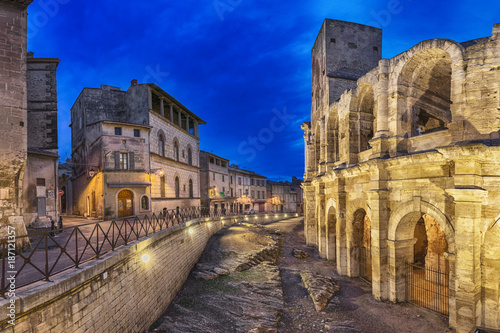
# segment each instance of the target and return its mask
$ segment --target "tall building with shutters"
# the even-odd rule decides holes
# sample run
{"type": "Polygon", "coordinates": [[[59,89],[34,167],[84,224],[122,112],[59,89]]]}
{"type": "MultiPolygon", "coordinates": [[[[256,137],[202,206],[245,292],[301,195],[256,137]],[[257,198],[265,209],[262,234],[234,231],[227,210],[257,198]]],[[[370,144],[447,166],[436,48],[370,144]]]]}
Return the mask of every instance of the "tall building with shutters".
{"type": "Polygon", "coordinates": [[[125,92],[119,88],[103,85],[99,88],[84,88],[71,108],[73,187],[73,213],[87,217],[110,218],[118,218],[180,207],[200,206],[199,143],[198,125],[206,123],[182,104],[154,83],[137,84],[137,80],[132,80],[130,87],[125,92]]]}

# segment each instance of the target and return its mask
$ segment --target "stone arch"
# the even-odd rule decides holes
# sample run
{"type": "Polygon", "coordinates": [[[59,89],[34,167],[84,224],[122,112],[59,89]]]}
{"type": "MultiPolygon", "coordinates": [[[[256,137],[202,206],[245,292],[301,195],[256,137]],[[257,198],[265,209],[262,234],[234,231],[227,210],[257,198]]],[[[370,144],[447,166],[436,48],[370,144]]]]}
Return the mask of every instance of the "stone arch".
{"type": "Polygon", "coordinates": [[[357,147],[357,152],[361,152],[370,148],[369,141],[374,137],[374,133],[377,131],[376,124],[376,103],[374,90],[371,84],[363,82],[358,87],[356,111],[357,115],[357,147]]]}
{"type": "MultiPolygon", "coordinates": [[[[449,219],[436,207],[426,202],[421,201],[421,197],[415,197],[414,200],[402,204],[393,211],[389,219],[388,232],[389,260],[389,291],[391,300],[397,302],[406,300],[405,289],[405,263],[414,261],[414,246],[417,241],[415,237],[415,232],[418,221],[425,216],[434,220],[446,237],[447,252],[442,254],[446,258],[455,252],[454,229],[449,219]]],[[[449,286],[451,291],[454,287],[453,273],[450,273],[450,279],[444,283],[449,286]]],[[[454,262],[444,263],[449,266],[449,271],[454,273],[454,262]]],[[[454,295],[450,295],[450,305],[453,300],[454,295]]]]}
{"type": "Polygon", "coordinates": [[[328,260],[336,261],[337,234],[337,213],[335,205],[335,201],[333,199],[329,199],[325,210],[326,214],[326,256],[328,260]]]}
{"type": "Polygon", "coordinates": [[[452,121],[453,116],[460,113],[458,108],[463,97],[461,85],[453,83],[463,80],[465,74],[463,68],[464,50],[462,46],[451,40],[435,39],[421,42],[409,50],[392,59],[394,65],[391,81],[391,86],[396,87],[395,95],[397,96],[396,110],[397,114],[396,122],[391,124],[391,131],[407,138],[446,129],[448,124],[452,121]]]}
{"type": "Polygon", "coordinates": [[[494,329],[500,329],[500,276],[498,273],[500,270],[500,247],[499,243],[500,235],[500,216],[489,226],[485,234],[482,249],[481,261],[482,289],[484,290],[483,305],[484,320],[482,326],[494,329]]]}
{"type": "Polygon", "coordinates": [[[117,217],[120,218],[134,215],[134,199],[135,195],[133,191],[129,189],[123,189],[116,193],[116,207],[117,217]]]}
{"type": "Polygon", "coordinates": [[[356,277],[360,276],[369,280],[371,280],[371,221],[368,214],[364,208],[357,208],[351,216],[347,249],[348,253],[348,261],[349,265],[348,270],[348,275],[352,277],[356,277]]]}
{"type": "Polygon", "coordinates": [[[338,113],[337,109],[332,109],[329,113],[327,123],[327,134],[326,132],[327,140],[327,150],[326,157],[328,163],[333,163],[339,161],[339,132],[338,113]]]}

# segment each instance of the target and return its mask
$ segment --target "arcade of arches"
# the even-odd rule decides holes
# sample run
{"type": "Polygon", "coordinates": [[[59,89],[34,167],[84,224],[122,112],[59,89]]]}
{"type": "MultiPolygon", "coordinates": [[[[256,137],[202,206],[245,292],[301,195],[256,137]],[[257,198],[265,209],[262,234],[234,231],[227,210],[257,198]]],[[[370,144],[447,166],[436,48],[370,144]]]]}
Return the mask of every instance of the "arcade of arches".
{"type": "MultiPolygon", "coordinates": [[[[321,257],[334,262],[340,275],[363,278],[371,284],[373,298],[396,302],[419,301],[418,296],[407,296],[410,287],[425,284],[440,288],[440,301],[445,303],[441,312],[448,315],[449,325],[459,333],[469,332],[475,325],[500,330],[500,71],[500,23],[493,27],[493,36],[463,43],[439,39],[427,40],[390,59],[380,59],[377,66],[357,79],[339,98],[325,97],[329,102],[315,103],[311,110],[311,121],[303,124],[305,146],[304,217],[306,243],[317,248],[321,257]],[[409,273],[408,267],[418,267],[420,274],[409,273]]],[[[324,92],[335,92],[335,79],[318,82],[324,92]]],[[[313,53],[326,51],[313,48],[313,53]]],[[[313,101],[319,98],[313,92],[313,101]]]]}

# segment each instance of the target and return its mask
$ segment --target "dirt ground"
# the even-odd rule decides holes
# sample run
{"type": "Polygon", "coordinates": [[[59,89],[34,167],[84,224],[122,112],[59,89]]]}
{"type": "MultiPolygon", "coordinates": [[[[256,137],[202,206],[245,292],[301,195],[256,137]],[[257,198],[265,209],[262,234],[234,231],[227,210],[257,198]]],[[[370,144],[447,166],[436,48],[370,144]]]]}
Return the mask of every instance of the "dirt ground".
{"type": "Polygon", "coordinates": [[[281,230],[284,236],[284,240],[278,263],[281,273],[285,303],[283,315],[278,325],[278,332],[286,333],[291,332],[313,333],[322,332],[355,332],[378,333],[396,332],[427,333],[455,332],[447,327],[447,318],[436,313],[408,304],[396,304],[376,301],[371,295],[371,286],[366,282],[357,278],[342,277],[337,274],[333,262],[320,259],[317,252],[313,249],[305,246],[305,240],[302,224],[297,230],[293,230],[299,222],[298,218],[270,224],[269,227],[281,230]],[[322,275],[334,277],[340,285],[340,292],[333,298],[322,312],[316,312],[307,290],[302,286],[299,271],[308,270],[322,275]],[[305,259],[298,259],[292,256],[293,248],[298,248],[312,256],[305,259]]]}
{"type": "Polygon", "coordinates": [[[333,262],[321,259],[313,248],[306,247],[301,217],[267,224],[262,227],[250,227],[246,225],[236,225],[224,230],[212,238],[200,261],[202,267],[224,267],[232,273],[207,281],[194,277],[198,272],[194,270],[172,304],[158,321],[152,327],[150,332],[244,332],[259,333],[278,332],[282,333],[355,332],[378,333],[396,332],[427,333],[455,332],[448,328],[446,318],[436,313],[408,304],[397,304],[375,301],[371,295],[371,285],[360,279],[337,276],[333,262]],[[340,290],[330,301],[323,311],[316,312],[311,298],[300,277],[301,270],[332,277],[340,284],[340,290]],[[257,252],[278,246],[274,260],[266,261],[255,260],[257,252]],[[293,249],[299,249],[312,255],[304,260],[292,256],[293,249]],[[241,272],[234,267],[249,264],[253,266],[241,272]]]}

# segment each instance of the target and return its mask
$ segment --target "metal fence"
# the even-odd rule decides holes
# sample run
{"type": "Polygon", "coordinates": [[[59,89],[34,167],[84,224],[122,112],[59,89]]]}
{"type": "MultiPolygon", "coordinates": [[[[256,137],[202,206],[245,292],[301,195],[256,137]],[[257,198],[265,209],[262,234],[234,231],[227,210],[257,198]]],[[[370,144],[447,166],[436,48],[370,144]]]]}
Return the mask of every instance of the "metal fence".
{"type": "Polygon", "coordinates": [[[406,300],[409,302],[428,309],[447,315],[449,314],[449,273],[435,270],[423,267],[410,263],[406,263],[406,300]]]}
{"type": "Polygon", "coordinates": [[[49,281],[50,277],[72,268],[78,268],[81,264],[100,257],[109,252],[154,233],[199,217],[212,217],[235,216],[239,212],[220,209],[216,210],[203,207],[189,207],[172,210],[164,210],[158,213],[136,216],[114,220],[89,223],[76,226],[18,236],[14,237],[18,245],[12,250],[12,241],[7,238],[0,239],[1,255],[1,287],[0,293],[3,298],[9,289],[9,282],[14,276],[16,288],[20,288],[41,281],[49,281]]]}

